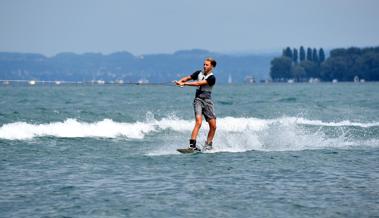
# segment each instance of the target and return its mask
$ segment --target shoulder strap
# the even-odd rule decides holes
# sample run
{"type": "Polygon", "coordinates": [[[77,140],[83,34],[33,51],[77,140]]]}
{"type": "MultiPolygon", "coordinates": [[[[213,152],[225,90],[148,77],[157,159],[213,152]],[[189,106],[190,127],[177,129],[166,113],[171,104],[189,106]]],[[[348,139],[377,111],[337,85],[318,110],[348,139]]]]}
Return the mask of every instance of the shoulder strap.
{"type": "Polygon", "coordinates": [[[203,78],[206,79],[207,79],[211,76],[213,76],[213,73],[211,73],[207,75],[203,78]]]}
{"type": "Polygon", "coordinates": [[[212,71],[211,73],[209,73],[206,77],[205,75],[204,80],[208,79],[209,77],[213,75],[212,71]]]}

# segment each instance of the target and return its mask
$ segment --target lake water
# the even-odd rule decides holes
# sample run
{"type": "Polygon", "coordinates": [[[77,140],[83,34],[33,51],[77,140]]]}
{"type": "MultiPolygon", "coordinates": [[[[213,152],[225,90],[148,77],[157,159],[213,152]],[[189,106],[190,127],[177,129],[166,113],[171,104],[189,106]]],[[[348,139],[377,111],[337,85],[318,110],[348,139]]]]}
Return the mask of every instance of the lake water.
{"type": "MultiPolygon", "coordinates": [[[[352,83],[326,84],[310,84],[215,85],[213,96],[217,115],[217,129],[213,151],[192,155],[177,154],[176,149],[187,145],[194,123],[192,103],[195,90],[190,87],[180,88],[172,86],[146,85],[70,85],[0,86],[0,217],[300,217],[379,217],[379,83],[356,84],[352,83]]],[[[209,126],[204,121],[198,140],[200,145],[204,143],[209,126]]]]}

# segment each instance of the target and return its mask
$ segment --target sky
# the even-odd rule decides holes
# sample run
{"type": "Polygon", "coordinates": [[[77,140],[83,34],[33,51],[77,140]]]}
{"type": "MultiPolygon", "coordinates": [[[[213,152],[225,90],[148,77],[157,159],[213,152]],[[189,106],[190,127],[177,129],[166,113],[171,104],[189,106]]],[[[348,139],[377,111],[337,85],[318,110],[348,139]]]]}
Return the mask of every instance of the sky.
{"type": "Polygon", "coordinates": [[[379,0],[220,0],[63,0],[0,0],[0,51],[7,52],[18,52],[39,53],[49,56],[62,52],[73,52],[77,53],[96,52],[107,54],[120,51],[128,51],[135,55],[165,53],[172,53],[178,50],[197,49],[203,49],[223,53],[256,53],[279,52],[286,46],[297,48],[301,46],[326,49],[355,46],[360,47],[379,46],[379,0]]]}

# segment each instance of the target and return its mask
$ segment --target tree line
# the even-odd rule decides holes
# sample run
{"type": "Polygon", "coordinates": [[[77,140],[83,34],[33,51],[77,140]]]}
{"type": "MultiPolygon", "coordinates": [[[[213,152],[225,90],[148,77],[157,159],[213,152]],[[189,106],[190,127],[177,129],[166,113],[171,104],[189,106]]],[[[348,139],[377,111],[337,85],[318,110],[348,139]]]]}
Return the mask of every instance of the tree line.
{"type": "Polygon", "coordinates": [[[341,48],[331,50],[330,55],[326,60],[324,49],[308,48],[306,51],[302,45],[299,50],[288,47],[283,50],[281,57],[276,57],[271,61],[270,76],[275,81],[286,81],[290,79],[293,79],[299,82],[307,81],[312,78],[316,78],[325,81],[330,81],[334,79],[341,81],[352,81],[356,78],[360,78],[369,81],[379,81],[379,47],[361,48],[352,47],[347,49],[341,48]]]}

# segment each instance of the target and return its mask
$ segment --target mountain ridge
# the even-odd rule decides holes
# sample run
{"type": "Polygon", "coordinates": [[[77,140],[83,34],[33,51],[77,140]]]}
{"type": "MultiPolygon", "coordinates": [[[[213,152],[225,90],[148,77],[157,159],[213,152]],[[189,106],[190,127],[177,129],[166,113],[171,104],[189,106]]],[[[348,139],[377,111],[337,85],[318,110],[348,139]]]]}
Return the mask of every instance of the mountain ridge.
{"type": "Polygon", "coordinates": [[[191,73],[196,70],[202,68],[202,60],[207,57],[213,57],[219,62],[215,71],[219,82],[224,83],[228,82],[228,78],[232,77],[234,82],[238,83],[244,82],[247,77],[253,77],[257,80],[265,79],[269,78],[270,62],[277,54],[267,55],[248,54],[240,55],[233,55],[213,52],[201,49],[193,49],[191,50],[180,50],[170,54],[148,54],[135,56],[131,53],[126,51],[122,51],[106,54],[92,52],[88,52],[81,54],[70,52],[62,52],[50,57],[35,53],[0,52],[0,80],[54,80],[83,81],[100,80],[109,81],[122,80],[128,82],[136,82],[142,79],[151,82],[166,82],[191,73]]]}

